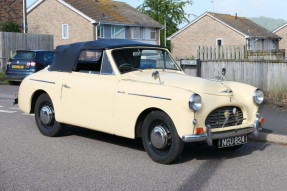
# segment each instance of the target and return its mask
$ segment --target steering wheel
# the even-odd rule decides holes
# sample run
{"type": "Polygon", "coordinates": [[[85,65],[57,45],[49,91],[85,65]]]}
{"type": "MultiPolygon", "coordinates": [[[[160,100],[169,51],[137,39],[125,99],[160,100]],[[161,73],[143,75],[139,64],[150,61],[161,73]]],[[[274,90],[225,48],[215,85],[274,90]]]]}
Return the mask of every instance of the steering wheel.
{"type": "Polygon", "coordinates": [[[125,64],[121,64],[119,68],[121,69],[122,68],[126,69],[127,68],[133,68],[133,65],[126,63],[125,64]]]}
{"type": "Polygon", "coordinates": [[[121,64],[119,67],[120,70],[123,70],[121,69],[126,70],[131,69],[134,67],[130,64],[126,63],[125,64],[121,64]]]}

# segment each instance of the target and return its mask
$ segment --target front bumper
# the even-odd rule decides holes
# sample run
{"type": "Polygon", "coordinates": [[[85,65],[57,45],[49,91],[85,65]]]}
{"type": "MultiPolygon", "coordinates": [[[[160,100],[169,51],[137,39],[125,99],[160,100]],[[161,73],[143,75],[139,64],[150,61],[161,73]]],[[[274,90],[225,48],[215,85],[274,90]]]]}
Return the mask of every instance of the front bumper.
{"type": "Polygon", "coordinates": [[[253,126],[240,129],[229,130],[225,131],[216,132],[212,133],[211,131],[211,127],[209,125],[207,128],[205,133],[204,134],[188,135],[184,135],[181,139],[185,142],[199,142],[206,141],[209,146],[212,146],[213,144],[213,140],[226,138],[238,136],[248,134],[255,133],[253,134],[258,135],[258,131],[262,129],[261,124],[262,126],[261,119],[263,119],[259,117],[259,113],[253,125],[253,126]]]}

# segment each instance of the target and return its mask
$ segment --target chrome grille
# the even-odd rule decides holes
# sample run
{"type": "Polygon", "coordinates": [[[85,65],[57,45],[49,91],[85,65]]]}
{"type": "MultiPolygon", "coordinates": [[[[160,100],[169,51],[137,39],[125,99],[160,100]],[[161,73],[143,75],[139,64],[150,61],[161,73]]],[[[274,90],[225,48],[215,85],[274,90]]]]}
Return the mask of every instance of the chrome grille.
{"type": "Polygon", "coordinates": [[[210,125],[211,128],[217,128],[233,126],[242,124],[243,120],[244,120],[242,111],[241,110],[239,107],[231,106],[227,106],[225,107],[217,108],[210,113],[206,119],[205,123],[206,127],[208,125],[210,125]],[[230,115],[228,116],[230,117],[226,117],[225,114],[226,111],[228,111],[230,115]],[[234,114],[233,110],[235,110],[236,108],[237,116],[234,114]]]}

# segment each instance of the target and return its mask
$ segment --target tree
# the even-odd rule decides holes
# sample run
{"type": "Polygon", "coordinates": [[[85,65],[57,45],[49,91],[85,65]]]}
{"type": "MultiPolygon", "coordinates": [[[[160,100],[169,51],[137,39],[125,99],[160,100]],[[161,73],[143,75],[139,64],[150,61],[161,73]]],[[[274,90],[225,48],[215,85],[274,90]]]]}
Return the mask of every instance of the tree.
{"type": "MultiPolygon", "coordinates": [[[[188,19],[190,15],[184,12],[184,7],[188,5],[192,5],[192,0],[144,0],[143,4],[137,7],[137,9],[155,20],[163,25],[164,25],[164,20],[166,19],[166,26],[167,37],[171,35],[177,31],[178,30],[177,26],[185,22],[186,22],[190,21],[188,19]]],[[[161,45],[164,45],[164,30],[162,30],[161,33],[161,45]]],[[[167,47],[170,48],[170,43],[171,42],[167,41],[167,47]]]]}
{"type": "Polygon", "coordinates": [[[13,21],[10,20],[6,22],[1,25],[0,31],[7,32],[21,32],[21,29],[19,24],[13,21]]]}

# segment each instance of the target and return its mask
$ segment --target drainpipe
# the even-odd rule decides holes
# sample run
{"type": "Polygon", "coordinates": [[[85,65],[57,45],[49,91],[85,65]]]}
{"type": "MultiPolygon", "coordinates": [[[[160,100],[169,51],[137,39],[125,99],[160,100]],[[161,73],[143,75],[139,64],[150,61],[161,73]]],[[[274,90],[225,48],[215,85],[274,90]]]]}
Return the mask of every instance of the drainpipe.
{"type": "Polygon", "coordinates": [[[27,19],[26,16],[27,16],[26,12],[27,14],[26,9],[26,0],[23,0],[23,32],[26,33],[27,33],[27,26],[26,28],[27,23],[27,19]]]}
{"type": "Polygon", "coordinates": [[[98,24],[95,24],[96,28],[96,30],[95,34],[96,32],[95,37],[96,35],[95,40],[98,40],[98,29],[97,31],[99,25],[100,26],[101,25],[100,21],[98,24]]]}

